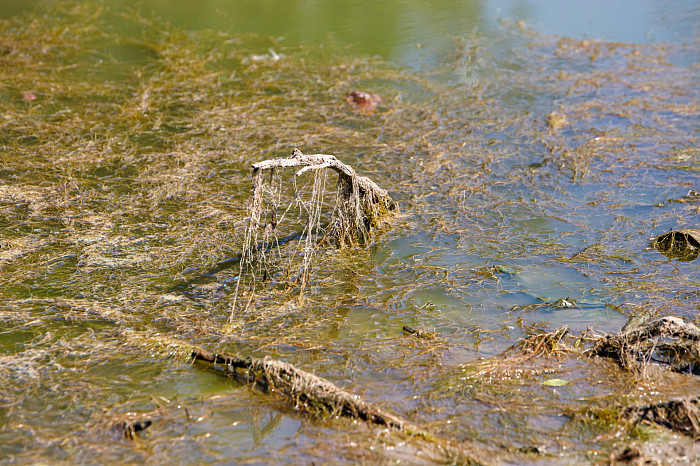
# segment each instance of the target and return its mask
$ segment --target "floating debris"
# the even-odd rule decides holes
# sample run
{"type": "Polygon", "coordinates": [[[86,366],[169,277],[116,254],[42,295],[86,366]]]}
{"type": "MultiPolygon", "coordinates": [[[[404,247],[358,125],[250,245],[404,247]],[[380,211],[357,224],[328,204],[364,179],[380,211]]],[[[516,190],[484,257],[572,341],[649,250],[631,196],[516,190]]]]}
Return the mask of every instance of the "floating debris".
{"type": "Polygon", "coordinates": [[[689,398],[685,398],[677,399],[627,408],[623,413],[624,416],[636,423],[646,421],[669,429],[695,439],[700,439],[700,398],[696,397],[689,398]]]}
{"type": "Polygon", "coordinates": [[[280,60],[283,56],[283,55],[276,53],[274,49],[269,48],[267,54],[254,54],[249,57],[249,61],[256,62],[275,62],[280,60]]]}
{"type": "Polygon", "coordinates": [[[493,267],[494,272],[499,273],[507,274],[511,276],[514,276],[521,272],[520,271],[512,267],[500,264],[494,264],[493,267]]]}
{"type": "MultiPolygon", "coordinates": [[[[291,364],[270,358],[245,357],[230,353],[214,353],[180,340],[162,335],[129,331],[125,332],[130,341],[137,342],[142,346],[163,350],[170,355],[174,354],[204,363],[219,373],[235,379],[240,382],[250,384],[260,390],[279,396],[300,412],[327,418],[335,418],[342,417],[364,421],[372,425],[380,426],[410,438],[420,438],[437,449],[450,463],[470,465],[484,464],[476,452],[472,451],[467,442],[457,444],[433,435],[419,427],[368,402],[362,400],[360,396],[340,388],[328,380],[300,369],[291,364]]],[[[148,420],[127,420],[115,424],[113,428],[122,433],[125,438],[133,438],[133,434],[148,427],[152,422],[148,420]]]]}
{"type": "Polygon", "coordinates": [[[381,102],[381,97],[377,95],[358,90],[352,92],[346,97],[346,101],[360,111],[363,115],[371,115],[376,109],[379,102],[381,102]]]}
{"type": "Polygon", "coordinates": [[[646,366],[650,362],[665,364],[672,370],[678,372],[700,374],[700,328],[691,323],[687,323],[678,317],[668,316],[647,322],[636,322],[632,325],[624,327],[618,334],[608,334],[600,338],[589,353],[617,360],[623,368],[642,374],[646,366]]]}
{"type": "Polygon", "coordinates": [[[121,436],[126,439],[133,440],[136,433],[146,430],[152,424],[152,420],[144,419],[139,420],[137,419],[128,419],[115,423],[112,428],[115,431],[121,436]]]}
{"type": "Polygon", "coordinates": [[[264,205],[263,196],[266,190],[266,184],[263,179],[263,173],[273,174],[276,170],[286,168],[299,168],[294,178],[308,171],[315,171],[317,176],[314,181],[312,198],[307,208],[309,216],[302,236],[304,242],[302,271],[300,275],[301,294],[304,290],[308,276],[309,267],[316,250],[315,237],[333,238],[339,246],[361,243],[369,239],[374,229],[382,224],[383,219],[398,212],[398,206],[391,198],[388,193],[367,177],[357,175],[355,170],[341,162],[333,155],[320,154],[306,155],[294,148],[290,157],[266,160],[253,164],[252,196],[248,210],[249,218],[245,236],[239,277],[231,316],[232,320],[236,307],[236,302],[243,274],[246,270],[253,273],[253,284],[258,276],[264,281],[267,276],[268,263],[265,254],[268,245],[281,243],[277,236],[278,224],[281,220],[277,215],[277,205],[271,206],[270,215],[272,219],[268,222],[261,222],[264,205]],[[338,176],[336,202],[329,225],[325,228],[321,228],[320,223],[326,169],[334,170],[338,176]],[[262,231],[262,242],[258,237],[262,231]]]}
{"type": "Polygon", "coordinates": [[[656,237],[653,241],[653,247],[663,254],[670,258],[674,258],[683,261],[691,261],[697,258],[700,254],[700,230],[696,229],[682,229],[680,230],[670,231],[656,237]]]}
{"type": "Polygon", "coordinates": [[[562,298],[554,302],[548,303],[550,307],[558,309],[563,309],[574,308],[578,307],[576,300],[568,297],[562,298]]]}
{"type": "Polygon", "coordinates": [[[402,328],[403,332],[408,333],[406,334],[412,335],[418,338],[427,339],[433,339],[437,337],[437,334],[434,332],[430,332],[416,329],[408,325],[404,325],[402,328]]]}
{"type": "Polygon", "coordinates": [[[471,378],[478,378],[489,374],[506,372],[516,368],[522,369],[525,363],[544,357],[552,357],[561,358],[575,352],[575,349],[566,343],[565,338],[570,334],[570,328],[565,325],[553,332],[542,332],[531,335],[519,341],[499,356],[486,360],[478,360],[463,366],[471,378]]]}
{"type": "Polygon", "coordinates": [[[552,129],[556,131],[569,124],[569,122],[565,116],[555,112],[553,112],[548,115],[547,119],[547,123],[550,127],[552,129]]]}
{"type": "Polygon", "coordinates": [[[316,415],[335,417],[340,416],[355,418],[401,431],[408,425],[405,421],[361,400],[358,396],[341,389],[325,379],[301,370],[290,364],[267,357],[263,358],[243,357],[233,354],[215,354],[199,348],[192,348],[192,359],[212,364],[227,375],[235,377],[243,382],[252,383],[265,390],[275,392],[293,401],[295,408],[300,410],[309,411],[316,415]]]}
{"type": "Polygon", "coordinates": [[[542,382],[541,381],[541,385],[549,386],[554,387],[559,387],[567,385],[569,381],[557,378],[552,378],[554,379],[549,379],[542,382]]]}

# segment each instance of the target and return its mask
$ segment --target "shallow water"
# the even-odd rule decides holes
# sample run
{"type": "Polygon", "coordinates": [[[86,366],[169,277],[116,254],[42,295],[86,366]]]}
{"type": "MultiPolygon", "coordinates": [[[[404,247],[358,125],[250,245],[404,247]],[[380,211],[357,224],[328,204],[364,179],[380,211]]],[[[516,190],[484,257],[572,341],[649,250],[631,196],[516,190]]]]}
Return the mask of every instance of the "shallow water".
{"type": "MultiPolygon", "coordinates": [[[[349,421],[312,420],[275,400],[143,344],[128,331],[169,335],[212,349],[282,359],[330,380],[446,438],[476,443],[492,461],[526,461],[507,447],[542,447],[542,462],[594,462],[621,444],[598,431],[578,427],[566,411],[675,393],[697,393],[698,385],[691,377],[654,382],[626,379],[605,363],[576,359],[512,380],[465,381],[461,365],[498,354],[535,329],[614,332],[641,309],[695,319],[700,278],[697,262],[669,259],[650,247],[649,238],[673,228],[696,228],[700,206],[698,134],[700,127],[700,8],[690,2],[608,2],[593,3],[583,10],[577,2],[392,2],[201,2],[9,2],[1,9],[0,232],[0,458],[8,462],[289,462],[420,462],[424,456],[349,421]],[[391,192],[402,211],[367,247],[318,253],[304,305],[278,286],[260,290],[251,309],[232,311],[250,186],[250,164],[263,159],[288,155],[295,146],[308,153],[332,153],[391,192]],[[119,438],[108,425],[128,412],[145,414],[154,424],[134,441],[119,438]],[[379,94],[383,99],[374,115],[361,115],[344,102],[354,88],[379,94]],[[400,333],[403,324],[437,333],[437,343],[416,341],[400,333]],[[571,381],[562,388],[543,387],[541,380],[556,377],[571,381]]],[[[296,240],[282,244],[279,272],[295,257],[296,240]]],[[[282,176],[280,203],[291,202],[291,178],[282,176]]]]}

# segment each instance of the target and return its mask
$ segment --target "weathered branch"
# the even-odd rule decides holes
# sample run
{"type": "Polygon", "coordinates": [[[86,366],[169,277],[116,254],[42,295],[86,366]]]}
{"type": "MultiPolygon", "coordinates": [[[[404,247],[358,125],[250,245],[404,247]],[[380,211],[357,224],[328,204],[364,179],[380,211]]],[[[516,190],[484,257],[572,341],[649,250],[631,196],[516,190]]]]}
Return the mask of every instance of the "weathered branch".
{"type": "Polygon", "coordinates": [[[668,337],[675,337],[695,341],[700,341],[700,329],[696,326],[690,323],[686,323],[680,318],[672,316],[667,316],[662,318],[633,327],[629,329],[624,329],[620,332],[616,334],[608,334],[601,338],[596,346],[594,352],[603,351],[605,347],[614,346],[631,345],[661,336],[668,337]]]}
{"type": "Polygon", "coordinates": [[[359,419],[401,431],[406,426],[406,422],[396,416],[383,412],[378,408],[363,401],[357,396],[339,388],[330,382],[313,374],[301,370],[290,364],[269,358],[244,358],[234,354],[216,354],[195,347],[192,351],[193,359],[219,365],[221,371],[232,376],[244,376],[246,382],[255,384],[274,391],[295,401],[296,406],[333,416],[339,415],[359,419]]]}
{"type": "Polygon", "coordinates": [[[263,358],[243,357],[233,354],[217,354],[198,348],[193,348],[190,355],[193,359],[212,364],[218,370],[229,376],[240,378],[247,382],[276,393],[293,402],[295,408],[333,417],[339,416],[362,420],[372,424],[386,427],[412,437],[421,437],[438,447],[449,461],[455,464],[475,465],[484,464],[473,451],[436,437],[398,417],[383,411],[379,408],[363,400],[358,396],[341,389],[329,381],[313,374],[301,370],[290,364],[267,357],[263,358]]]}

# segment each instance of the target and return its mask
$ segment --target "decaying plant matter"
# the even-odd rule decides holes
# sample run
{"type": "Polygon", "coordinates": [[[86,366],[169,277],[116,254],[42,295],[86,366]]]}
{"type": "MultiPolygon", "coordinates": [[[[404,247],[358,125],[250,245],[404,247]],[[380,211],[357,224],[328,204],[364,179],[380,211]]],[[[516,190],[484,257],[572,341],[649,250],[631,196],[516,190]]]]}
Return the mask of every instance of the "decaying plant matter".
{"type": "Polygon", "coordinates": [[[700,398],[696,397],[692,397],[660,402],[641,406],[627,408],[623,411],[623,415],[627,418],[636,423],[647,421],[670,429],[696,439],[700,439],[700,398]]]}
{"type": "MultiPolygon", "coordinates": [[[[523,339],[500,356],[466,366],[470,382],[495,373],[506,373],[516,367],[522,368],[523,363],[538,358],[556,355],[565,357],[576,354],[586,354],[610,358],[618,361],[621,367],[644,376],[649,362],[665,365],[675,371],[700,375],[700,328],[675,316],[669,316],[649,321],[649,312],[632,317],[619,333],[592,337],[583,334],[574,346],[568,345],[564,340],[570,330],[566,325],[552,332],[535,334],[523,339]],[[592,348],[583,352],[578,343],[584,340],[592,343],[592,348]]],[[[700,439],[700,397],[683,397],[635,406],[618,406],[614,408],[616,422],[622,422],[632,426],[644,422],[663,427],[695,439],[700,439]]],[[[605,416],[602,411],[595,416],[605,416]]]]}
{"type": "Polygon", "coordinates": [[[152,421],[148,419],[133,419],[129,418],[115,423],[111,428],[122,437],[126,439],[133,440],[138,432],[146,430],[152,423],[152,421]]]}
{"type": "Polygon", "coordinates": [[[668,364],[673,370],[680,372],[700,373],[700,328],[691,323],[687,323],[678,317],[668,316],[655,320],[625,327],[618,334],[609,334],[601,337],[590,351],[591,354],[616,359],[622,367],[637,372],[643,372],[645,365],[651,361],[668,364]]]}
{"type": "Polygon", "coordinates": [[[260,224],[260,216],[262,208],[263,174],[267,171],[271,172],[279,168],[288,168],[303,167],[296,172],[296,177],[309,170],[331,169],[338,174],[338,196],[336,202],[336,209],[331,226],[331,234],[341,242],[355,243],[365,239],[371,230],[378,226],[382,218],[389,214],[397,211],[397,204],[392,200],[387,191],[381,188],[368,178],[357,174],[352,168],[338,160],[335,156],[322,154],[306,155],[295,148],[289,158],[266,160],[253,164],[253,177],[252,196],[249,214],[249,229],[258,228],[260,224]]]}
{"type": "Polygon", "coordinates": [[[214,353],[198,348],[192,348],[191,358],[209,363],[222,372],[244,382],[251,383],[265,390],[274,392],[293,402],[294,408],[303,411],[309,411],[316,415],[332,417],[344,417],[361,420],[415,437],[421,437],[437,446],[447,458],[457,464],[483,464],[473,454],[447,441],[435,437],[423,430],[394,415],[384,412],[379,408],[363,400],[358,396],[341,389],[329,381],[320,377],[297,368],[294,365],[267,357],[263,358],[243,357],[234,354],[214,353]]]}
{"type": "Polygon", "coordinates": [[[319,154],[307,155],[295,148],[290,157],[266,160],[253,164],[252,194],[248,209],[248,220],[241,259],[241,268],[236,293],[237,298],[242,276],[245,271],[251,272],[253,281],[264,280],[270,275],[268,257],[268,251],[283,242],[277,236],[277,227],[292,206],[280,214],[276,205],[270,206],[268,216],[263,222],[264,194],[271,190],[264,177],[268,173],[271,181],[277,169],[300,168],[295,174],[294,185],[296,189],[296,177],[308,171],[315,171],[310,201],[304,204],[298,196],[294,199],[306,213],[307,218],[303,233],[303,262],[299,276],[301,292],[304,290],[318,238],[329,239],[340,245],[364,243],[369,239],[371,232],[381,224],[383,218],[398,212],[398,207],[387,192],[368,178],[357,174],[354,169],[338,160],[334,155],[319,154]],[[323,229],[320,224],[322,203],[328,169],[337,173],[338,177],[335,207],[329,225],[323,229]]]}
{"type": "Polygon", "coordinates": [[[585,354],[613,359],[618,362],[622,368],[642,374],[649,363],[665,365],[673,371],[700,375],[700,328],[675,316],[667,316],[651,321],[634,317],[616,334],[606,334],[595,337],[585,333],[578,338],[575,346],[568,345],[564,340],[569,333],[569,326],[564,326],[552,332],[545,332],[528,336],[497,357],[473,363],[470,367],[472,376],[478,376],[500,370],[505,370],[519,366],[528,361],[545,356],[556,356],[565,357],[572,354],[585,354]],[[588,350],[576,349],[583,340],[593,344],[588,350]]]}
{"type": "Polygon", "coordinates": [[[354,90],[346,98],[347,103],[349,104],[359,111],[362,115],[370,115],[374,113],[378,104],[382,100],[380,96],[362,91],[354,90]]]}
{"type": "Polygon", "coordinates": [[[471,377],[480,377],[490,373],[501,371],[506,371],[516,368],[520,368],[525,363],[546,356],[562,356],[572,352],[573,350],[564,340],[571,330],[566,325],[552,332],[544,332],[528,336],[504,352],[501,356],[484,361],[478,361],[469,368],[471,377]]]}
{"type": "Polygon", "coordinates": [[[690,261],[696,259],[700,254],[700,230],[696,229],[680,229],[662,234],[653,239],[652,245],[661,252],[669,257],[685,261],[690,261]]]}
{"type": "Polygon", "coordinates": [[[329,381],[284,362],[267,357],[263,358],[245,357],[230,353],[214,353],[193,345],[185,341],[160,334],[144,332],[127,331],[123,333],[129,342],[169,356],[203,362],[211,365],[216,370],[243,383],[252,384],[265,391],[274,393],[292,401],[295,409],[324,417],[333,417],[340,416],[363,420],[373,424],[384,426],[394,430],[421,435],[421,431],[398,417],[385,412],[372,404],[362,401],[360,397],[341,389],[329,381]]]}

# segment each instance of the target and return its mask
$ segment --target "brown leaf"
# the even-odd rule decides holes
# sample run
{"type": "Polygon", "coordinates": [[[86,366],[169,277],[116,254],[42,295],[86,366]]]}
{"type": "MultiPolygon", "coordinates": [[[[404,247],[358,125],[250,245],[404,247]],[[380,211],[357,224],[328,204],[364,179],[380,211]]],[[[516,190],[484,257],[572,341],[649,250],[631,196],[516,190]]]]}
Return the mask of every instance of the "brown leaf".
{"type": "Polygon", "coordinates": [[[346,98],[346,101],[357,109],[363,114],[368,115],[372,114],[377,109],[377,104],[381,101],[381,97],[375,94],[371,94],[363,91],[356,91],[351,92],[346,98]]]}

